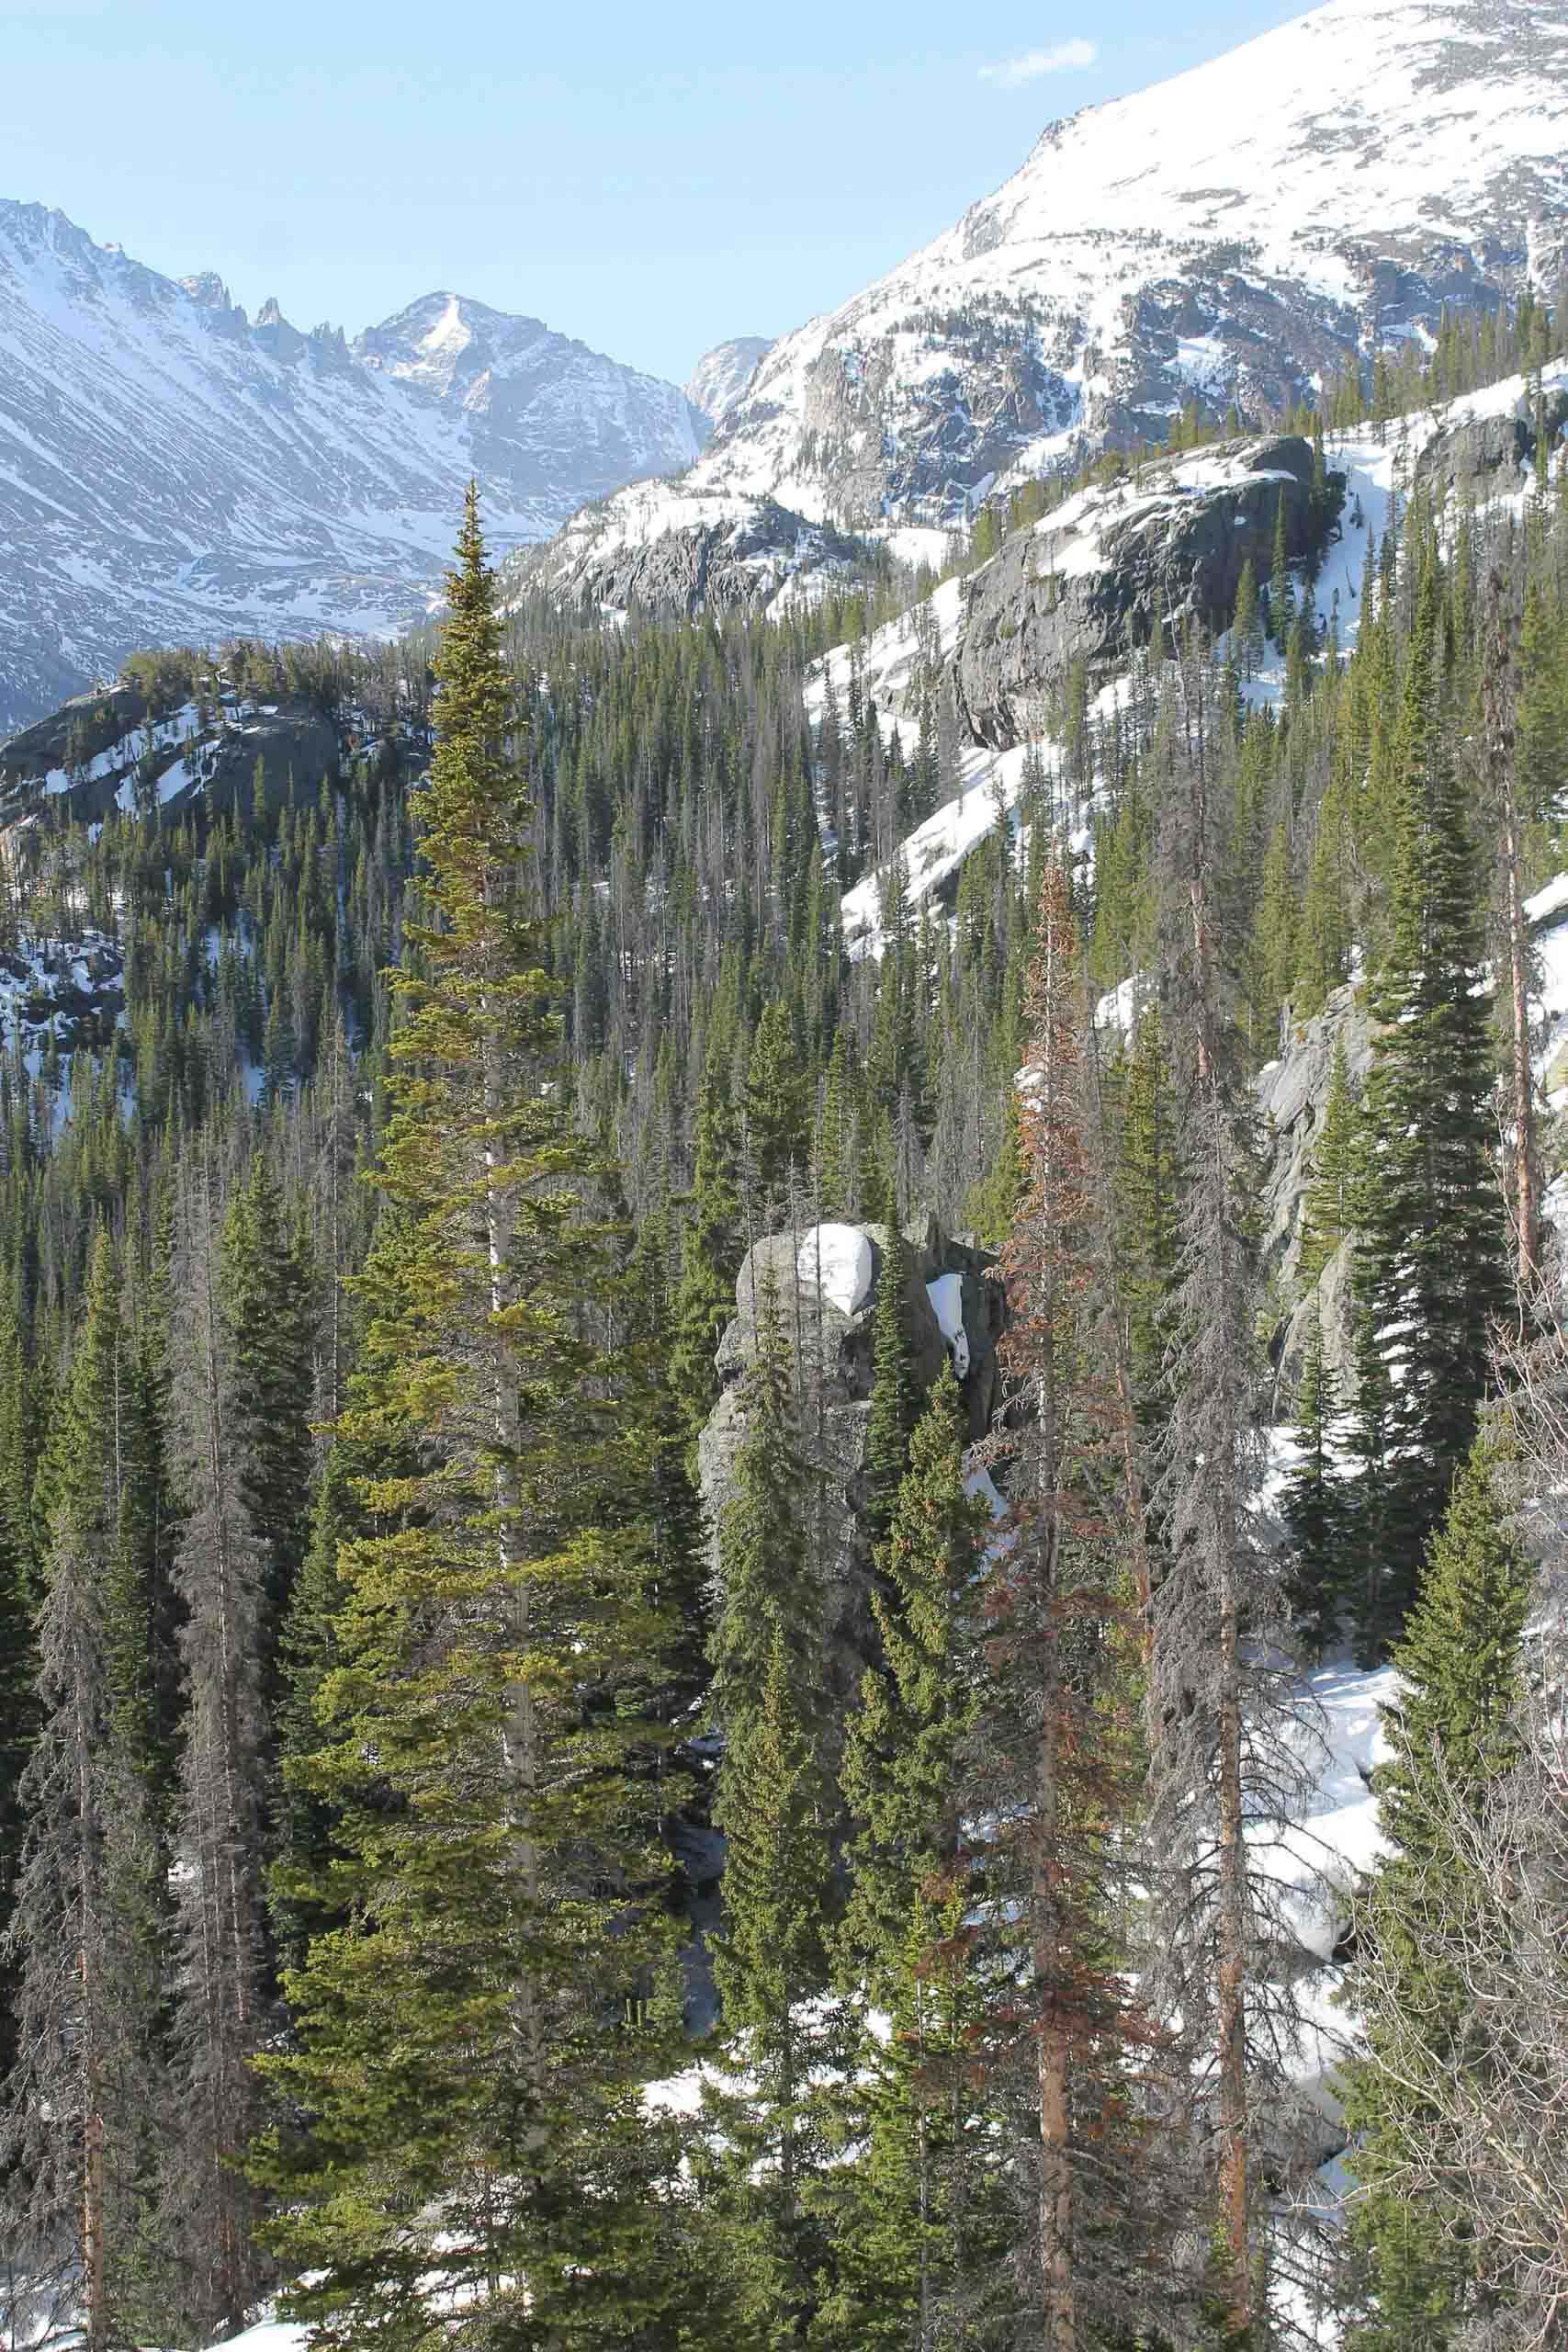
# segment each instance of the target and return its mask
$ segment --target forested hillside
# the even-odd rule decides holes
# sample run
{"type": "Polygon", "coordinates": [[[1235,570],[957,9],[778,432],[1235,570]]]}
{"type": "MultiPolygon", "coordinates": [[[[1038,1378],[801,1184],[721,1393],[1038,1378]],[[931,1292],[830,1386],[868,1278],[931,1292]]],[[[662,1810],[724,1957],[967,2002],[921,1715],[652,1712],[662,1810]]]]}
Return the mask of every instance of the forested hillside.
{"type": "Polygon", "coordinates": [[[204,2347],[274,2305],[333,2347],[898,2347],[1551,2345],[1568,2304],[1560,2109],[1568,2053],[1554,1582],[1564,1457],[1558,1069],[1539,957],[1568,871],[1568,403],[1557,323],[1535,306],[1288,416],[1269,437],[1180,420],[1173,449],[987,508],[942,582],[882,562],[821,595],[719,619],[507,602],[470,492],[441,627],[390,646],[164,650],[0,751],[0,2305],[11,2342],[204,2347]],[[1387,1701],[1369,1851],[1325,1843],[1325,1661],[1387,1701]]]}

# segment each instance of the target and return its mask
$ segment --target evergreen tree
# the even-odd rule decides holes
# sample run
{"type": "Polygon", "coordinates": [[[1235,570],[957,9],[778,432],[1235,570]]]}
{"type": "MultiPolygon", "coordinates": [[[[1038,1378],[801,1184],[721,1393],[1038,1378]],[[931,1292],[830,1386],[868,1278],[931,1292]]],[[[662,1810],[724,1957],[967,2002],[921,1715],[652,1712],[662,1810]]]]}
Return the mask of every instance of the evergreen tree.
{"type": "Polygon", "coordinates": [[[262,1155],[254,1156],[245,1183],[231,1202],[223,1227],[220,1295],[227,1345],[233,1359],[232,1414],[228,1442],[236,1455],[239,1497],[254,1542],[261,1546],[260,1612],[255,1629],[265,1691],[270,1702],[278,1688],[278,1651],[293,1590],[309,1544],[313,1461],[310,1424],[313,1399],[315,1335],[310,1303],[313,1282],[307,1238],[286,1229],[281,1203],[262,1155]]]}
{"type": "Polygon", "coordinates": [[[693,1447],[718,1394],[714,1360],[723,1330],[735,1310],[735,1280],[745,1245],[738,1170],[738,1138],[723,1071],[710,1059],[698,1097],[692,1218],[683,1230],[679,1279],[673,1304],[671,1369],[676,1390],[684,1400],[690,1442],[693,1447]]]}
{"type": "Polygon", "coordinates": [[[1520,1647],[1530,1603],[1532,1574],[1507,1529],[1498,1480],[1504,1459],[1497,1439],[1483,1431],[1460,1474],[1445,1520],[1434,1537],[1420,1596],[1395,1652],[1401,1695],[1383,1718],[1393,1755],[1379,1777],[1379,1819],[1389,1850],[1377,1865],[1358,1925],[1381,1962],[1351,1970],[1369,2054],[1354,2067],[1348,2117],[1357,2133],[1353,2165],[1367,2195],[1354,2220],[1354,2241],[1365,2265],[1363,2310],[1350,2337],[1359,2352],[1432,2352],[1448,2342],[1465,2308],[1464,2216],[1416,2206],[1401,2188],[1401,2161],[1424,2081],[1463,2061],[1470,1997],[1445,1944],[1444,1924],[1463,1917],[1465,1862],[1451,1849],[1451,1804],[1478,1814],[1517,1755],[1511,1716],[1521,1689],[1520,1647]]]}
{"type": "Polygon", "coordinates": [[[884,1667],[865,1674],[846,1736],[840,1787],[858,1828],[851,1850],[852,1883],[841,1945],[851,1973],[880,1999],[882,1966],[902,1967],[911,1917],[923,1890],[952,1865],[955,1846],[955,1770],[962,1740],[978,1705],[969,1634],[960,1614],[978,1566],[986,1505],[966,1495],[964,1474],[964,1413],[950,1363],[927,1401],[910,1442],[908,1466],[897,1492],[871,1604],[882,1641],[884,1667]]]}
{"type": "Polygon", "coordinates": [[[756,1355],[746,1383],[747,1433],[735,1466],[735,1493],[719,1523],[723,1599],[715,1629],[713,1702],[726,1741],[714,1817],[726,1837],[725,1925],[714,1959],[724,2039],[721,2078],[705,2092],[705,2181],[723,2227],[724,2273],[737,2308],[737,2342],[763,2347],[807,2333],[829,2250],[808,2191],[827,2159],[824,2117],[811,2077],[836,2043],[835,2014],[818,2003],[828,1973],[826,1931],[831,1877],[829,1775],[824,1762],[824,1625],[800,1508],[800,1460],[795,1440],[788,1349],[771,1278],[760,1294],[756,1355]]]}
{"type": "Polygon", "coordinates": [[[126,1752],[108,1662],[123,1635],[107,1605],[118,1521],[118,1428],[124,1407],[124,1349],[113,1248],[101,1231],[93,1246],[85,1315],[53,1451],[47,1589],[39,1623],[39,1730],[19,1789],[26,1828],[6,1956],[15,1973],[17,2048],[0,2113],[0,2235],[25,2274],[58,2267],[77,2279],[88,2352],[155,2335],[169,2309],[167,2280],[157,2278],[150,2230],[165,2105],[161,2024],[164,1971],[160,1889],[165,1868],[139,1758],[126,1752]]]}
{"type": "Polygon", "coordinates": [[[783,998],[775,995],[767,1003],[758,1023],[748,1067],[745,1098],[748,1134],[755,1165],[759,1203],[783,1204],[792,1170],[804,1170],[808,1130],[808,1073],[804,1067],[789,1009],[783,998]]]}
{"type": "Polygon", "coordinates": [[[1351,1521],[1339,1468],[1333,1449],[1341,1410],[1336,1379],[1325,1357],[1321,1306],[1311,1325],[1297,1407],[1296,1459],[1285,1484],[1282,1506],[1293,1556],[1286,1592],[1296,1623],[1313,1653],[1320,1657],[1337,1635],[1350,1571],[1348,1556],[1351,1521]]]}
{"type": "Polygon", "coordinates": [[[471,487],[439,650],[436,755],[419,799],[427,914],[412,931],[380,1182],[396,1212],[365,1274],[365,1391],[343,1426],[350,1442],[409,1450],[412,1464],[367,1481],[371,1529],[340,1552],[339,1665],[317,1698],[333,1742],[318,1761],[315,1786],[346,1800],[336,1882],[351,1923],[317,1939],[288,1984],[299,2044],[269,2070],[311,2120],[302,2147],[275,2142],[262,2167],[288,2187],[274,2240],[298,2279],[293,2301],[329,2343],[458,2344],[621,2341],[654,2318],[675,2278],[661,2250],[677,2200],[669,2133],[649,2125],[637,2086],[667,2044],[656,1987],[665,1940],[655,1902],[627,1918],[627,1891],[660,1886],[650,1797],[627,1767],[647,1730],[616,1704],[656,1639],[634,1540],[615,1522],[626,1481],[613,1369],[586,1330],[604,1250],[581,1203],[590,1162],[554,1083],[559,1044],[536,917],[521,888],[534,816],[515,744],[494,591],[471,487]],[[355,1802],[374,1756],[379,1789],[355,1802]]]}
{"type": "Polygon", "coordinates": [[[1416,1596],[1419,1564],[1472,1439],[1487,1378],[1490,1318],[1504,1308],[1507,1289],[1502,1204],[1492,1160],[1494,1071],[1483,898],[1467,811],[1444,733],[1438,671],[1438,579],[1430,560],[1422,585],[1398,736],[1404,797],[1387,959],[1372,992],[1380,1021],[1363,1104],[1364,1172],[1358,1204],[1357,1295],[1369,1351],[1383,1358],[1389,1375],[1383,1494],[1368,1497],[1381,1516],[1381,1557],[1366,1541],[1369,1590],[1359,1619],[1362,1644],[1372,1652],[1396,1634],[1416,1596]]]}
{"type": "Polygon", "coordinates": [[[908,1325],[907,1249],[897,1222],[889,1218],[880,1228],[885,1238],[873,1312],[873,1378],[865,1440],[863,1479],[866,1524],[874,1544],[882,1544],[888,1532],[909,1455],[909,1442],[919,1410],[908,1325]]]}

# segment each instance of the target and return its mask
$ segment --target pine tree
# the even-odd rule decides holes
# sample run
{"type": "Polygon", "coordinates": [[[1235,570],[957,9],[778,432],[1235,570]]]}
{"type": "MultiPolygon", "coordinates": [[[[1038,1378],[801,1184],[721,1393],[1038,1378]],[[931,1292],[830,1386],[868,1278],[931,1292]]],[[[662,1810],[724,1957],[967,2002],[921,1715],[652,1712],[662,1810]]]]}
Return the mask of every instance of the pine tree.
{"type": "Polygon", "coordinates": [[[789,1009],[783,997],[773,996],[765,1006],[757,1025],[747,1072],[745,1103],[748,1132],[755,1163],[760,1203],[783,1203],[791,1170],[804,1170],[808,1130],[808,1073],[804,1067],[789,1009]]]}
{"type": "Polygon", "coordinates": [[[1296,617],[1294,590],[1290,568],[1286,499],[1282,489],[1277,502],[1269,596],[1269,631],[1277,649],[1283,651],[1288,645],[1296,617]]]}
{"type": "Polygon", "coordinates": [[[1311,1327],[1297,1406],[1296,1461],[1285,1483],[1282,1503],[1292,1555],[1286,1593],[1295,1620],[1312,1653],[1321,1657],[1338,1632],[1350,1571],[1348,1554],[1352,1521],[1333,1448],[1341,1408],[1336,1378],[1325,1358],[1321,1308],[1311,1327]]]}
{"type": "Polygon", "coordinates": [[[92,1248],[85,1315],[53,1450],[47,1588],[39,1624],[39,1730],[19,1789],[26,1826],[6,1956],[16,1974],[17,2049],[0,2117],[0,2233],[25,2270],[60,2265],[77,2277],[88,2352],[104,2352],[114,2340],[146,2340],[168,2308],[167,2285],[149,2276],[147,2228],[166,2108],[161,2064],[164,1974],[160,1888],[165,1867],[139,1759],[125,1751],[108,1666],[118,1632],[107,1603],[118,1519],[117,1435],[124,1403],[124,1349],[114,1250],[101,1231],[92,1248]]]}
{"type": "Polygon", "coordinates": [[[724,1927],[714,1958],[724,2039],[723,2075],[705,2094],[705,2179],[724,2229],[724,2271],[738,2311],[740,2343],[767,2346],[807,2331],[829,2249],[807,2190],[827,2159],[824,2118],[810,2077],[835,2039],[832,2009],[807,2008],[826,1984],[828,1909],[831,1891],[830,1778],[823,1755],[825,1702],[821,1602],[799,1508],[800,1458],[794,1435],[789,1357],[773,1282],[766,1277],[760,1295],[756,1354],[745,1382],[746,1436],[735,1465],[735,1492],[719,1522],[723,1597],[714,1633],[712,1701],[726,1740],[714,1818],[725,1836],[724,1927]]]}
{"type": "Polygon", "coordinates": [[[227,1440],[236,1455],[238,1494],[254,1541],[262,1547],[260,1608],[256,1628],[265,1691],[271,1702],[278,1690],[278,1651],[294,1587],[309,1544],[313,1461],[310,1424],[313,1400],[315,1332],[310,1306],[312,1274],[305,1235],[288,1233],[276,1188],[260,1154],[253,1159],[246,1182],[231,1200],[224,1223],[219,1295],[234,1372],[231,1424],[227,1440]]]}
{"type": "Polygon", "coordinates": [[[897,1492],[871,1604],[882,1640],[884,1666],[863,1678],[859,1707],[848,1725],[841,1777],[843,1797],[858,1827],[851,1850],[853,1882],[840,1945],[852,1971],[880,1998],[880,1968],[891,1958],[900,1964],[913,1911],[925,1885],[952,1864],[955,1842],[954,1775],[961,1742],[977,1706],[969,1642],[959,1615],[979,1562],[986,1506],[966,1495],[964,1474],[964,1413],[950,1363],[931,1393],[909,1443],[908,1468],[897,1492]]]}
{"type": "Polygon", "coordinates": [[[352,1913],[287,1981],[299,2045],[269,2070],[311,2120],[302,2148],[275,2142],[261,2165],[288,2189],[275,2240],[298,2279],[293,2301],[330,2344],[426,2345],[613,2343],[637,2334],[674,2278],[660,2249],[678,2198],[670,2138],[643,2114],[637,2081],[669,2049],[658,1986],[665,1951],[652,1792],[627,1769],[650,1735],[616,1696],[645,1676],[657,1636],[634,1540],[615,1524],[627,1482],[614,1370],[588,1329],[605,1248],[582,1203],[592,1154],[569,1124],[539,926],[523,888],[534,816],[515,741],[495,594],[471,486],[439,650],[436,753],[418,802],[425,912],[411,926],[379,1182],[393,1209],[359,1287],[367,1316],[362,1391],[343,1434],[372,1448],[371,1528],[340,1551],[339,1657],[316,1702],[331,1736],[313,1785],[345,1801],[335,1883],[352,1913]],[[377,1476],[381,1449],[414,1457],[377,1476]],[[379,1785],[360,1797],[368,1756],[379,1785]]]}
{"type": "Polygon", "coordinates": [[[1415,1598],[1420,1561],[1472,1441],[1487,1378],[1490,1318],[1504,1308],[1507,1289],[1501,1201],[1491,1159],[1494,1075],[1483,900],[1464,798],[1444,736],[1438,671],[1438,579],[1429,559],[1420,593],[1398,739],[1404,798],[1387,960],[1372,992],[1380,1021],[1363,1103],[1364,1170],[1358,1204],[1357,1295],[1368,1350],[1383,1357],[1390,1379],[1382,1496],[1363,1496],[1382,1515],[1384,1544],[1359,1628],[1369,1653],[1395,1634],[1415,1598]]]}
{"type": "Polygon", "coordinates": [[[680,1273],[673,1306],[671,1371],[678,1393],[686,1400],[689,1442],[694,1446],[718,1395],[714,1358],[724,1329],[735,1310],[735,1280],[744,1248],[735,1123],[722,1070],[710,1059],[698,1097],[692,1216],[682,1234],[680,1273]]]}
{"type": "Polygon", "coordinates": [[[1256,567],[1249,554],[1245,562],[1238,586],[1232,629],[1233,643],[1240,659],[1244,676],[1249,679],[1254,676],[1262,661],[1263,639],[1256,567]]]}
{"type": "Polygon", "coordinates": [[[863,1476],[866,1524],[874,1544],[881,1544],[887,1534],[909,1455],[909,1442],[919,1410],[908,1324],[907,1248],[897,1223],[890,1219],[880,1227],[885,1238],[873,1313],[873,1378],[865,1440],[863,1476]]]}
{"type": "Polygon", "coordinates": [[[1507,1529],[1497,1480],[1506,1457],[1498,1438],[1483,1430],[1460,1475],[1446,1518],[1434,1536],[1420,1596],[1394,1654],[1401,1695],[1383,1718],[1393,1755],[1380,1775],[1378,1818],[1390,1850],[1378,1864],[1357,1927],[1381,1962],[1351,1969],[1369,2054],[1354,2067],[1348,2119],[1357,2133],[1353,2165],[1368,2195],[1354,2222],[1354,2238],[1366,2267],[1366,2303],[1350,2338],[1359,2352],[1404,2352],[1447,2344],[1465,2308],[1462,2218],[1415,2207],[1400,2188],[1400,2160],[1425,2080],[1461,2061],[1469,2001],[1444,1942],[1443,1922],[1463,1912],[1465,1871],[1448,1826],[1454,1801],[1478,1815],[1517,1757],[1511,1716],[1521,1688],[1521,1644],[1531,1598],[1532,1574],[1507,1529]]]}

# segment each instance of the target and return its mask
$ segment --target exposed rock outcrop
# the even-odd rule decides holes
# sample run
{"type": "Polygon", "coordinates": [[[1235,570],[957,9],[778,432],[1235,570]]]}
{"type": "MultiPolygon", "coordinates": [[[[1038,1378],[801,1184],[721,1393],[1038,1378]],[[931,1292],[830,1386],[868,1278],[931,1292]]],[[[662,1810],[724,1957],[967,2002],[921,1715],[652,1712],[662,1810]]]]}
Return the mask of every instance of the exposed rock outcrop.
{"type": "Polygon", "coordinates": [[[1314,1321],[1322,1313],[1326,1360],[1337,1374],[1348,1374],[1354,1353],[1348,1249],[1343,1246],[1325,1268],[1314,1290],[1301,1297],[1299,1266],[1303,1220],[1338,1041],[1343,1040],[1350,1085],[1359,1094],[1371,1064],[1373,1026],[1363,998],[1348,984],[1333,993],[1317,1017],[1291,1028],[1281,1057],[1260,1072],[1256,1089],[1269,1139],[1269,1170],[1259,1211],[1261,1263],[1282,1306],[1270,1342],[1277,1410],[1289,1412],[1296,1394],[1314,1321]]]}
{"type": "Polygon", "coordinates": [[[770,499],[750,502],[672,496],[665,485],[634,494],[628,507],[662,517],[648,537],[635,529],[602,533],[597,510],[587,510],[541,555],[514,556],[504,568],[504,577],[522,585],[547,579],[552,594],[562,600],[686,617],[703,611],[724,614],[765,605],[791,580],[809,570],[861,571],[873,550],[830,526],[810,522],[770,499]]]}
{"type": "Polygon", "coordinates": [[[1249,559],[1260,582],[1269,578],[1279,514],[1284,512],[1287,552],[1293,562],[1319,553],[1327,524],[1312,499],[1313,451],[1305,440],[1294,435],[1226,442],[1192,457],[1145,467],[1122,484],[1080,494],[1058,513],[1010,540],[972,583],[953,669],[953,689],[965,728],[978,741],[1007,747],[1029,735],[1044,686],[1077,660],[1098,666],[1123,660],[1162,628],[1168,639],[1190,616],[1213,632],[1229,626],[1244,567],[1249,559]]]}
{"type": "MultiPolygon", "coordinates": [[[[734,1487],[734,1463],[746,1433],[742,1382],[756,1350],[758,1305],[770,1278],[801,1370],[802,1420],[822,1470],[818,1504],[823,1515],[819,1544],[836,1670],[844,1695],[852,1688],[873,1641],[863,1476],[872,1385],[873,1314],[887,1260],[886,1228],[870,1224],[851,1229],[869,1245],[873,1278],[864,1296],[846,1306],[815,1274],[819,1261],[812,1247],[815,1229],[766,1236],[748,1254],[737,1280],[737,1313],[725,1333],[716,1358],[723,1390],[698,1443],[701,1487],[714,1536],[715,1574],[721,1574],[716,1531],[734,1487]]],[[[960,1384],[976,1438],[988,1427],[998,1395],[997,1341],[1002,1324],[1002,1293],[988,1253],[943,1234],[933,1218],[905,1228],[906,1313],[917,1382],[922,1390],[933,1384],[949,1351],[927,1287],[946,1273],[959,1276],[964,1346],[953,1351],[968,1362],[960,1384]]]]}
{"type": "Polygon", "coordinates": [[[215,812],[250,799],[259,762],[264,793],[270,808],[281,808],[291,785],[312,791],[339,766],[337,728],[314,705],[298,696],[255,701],[231,694],[206,702],[152,708],[140,688],[124,685],[75,698],[0,746],[0,828],[46,801],[79,823],[99,822],[114,808],[181,805],[199,794],[215,812]]]}
{"type": "MultiPolygon", "coordinates": [[[[1523,402],[1515,413],[1464,418],[1436,435],[1422,450],[1413,470],[1413,486],[1441,502],[1450,497],[1477,503],[1518,492],[1527,485],[1536,457],[1536,417],[1523,402]]],[[[1556,439],[1568,421],[1568,394],[1558,390],[1543,402],[1541,420],[1549,444],[1556,439]]]]}

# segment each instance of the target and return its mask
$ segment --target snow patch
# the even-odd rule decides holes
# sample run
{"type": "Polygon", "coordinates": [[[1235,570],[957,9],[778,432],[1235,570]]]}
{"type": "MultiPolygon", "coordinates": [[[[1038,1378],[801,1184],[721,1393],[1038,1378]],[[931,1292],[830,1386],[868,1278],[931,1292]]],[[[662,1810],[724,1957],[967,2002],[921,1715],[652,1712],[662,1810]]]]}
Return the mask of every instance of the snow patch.
{"type": "Polygon", "coordinates": [[[963,1317],[961,1274],[947,1272],[925,1286],[942,1332],[950,1348],[955,1377],[961,1380],[966,1376],[970,1368],[970,1350],[963,1317]]]}
{"type": "Polygon", "coordinates": [[[806,1234],[797,1251],[796,1276],[801,1284],[813,1286],[846,1316],[857,1314],[871,1297],[874,1274],[873,1248],[866,1235],[855,1227],[836,1222],[815,1227],[806,1234]]]}

